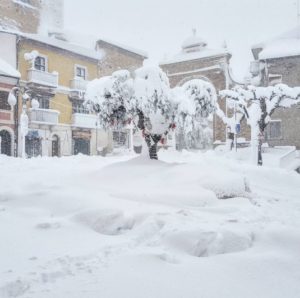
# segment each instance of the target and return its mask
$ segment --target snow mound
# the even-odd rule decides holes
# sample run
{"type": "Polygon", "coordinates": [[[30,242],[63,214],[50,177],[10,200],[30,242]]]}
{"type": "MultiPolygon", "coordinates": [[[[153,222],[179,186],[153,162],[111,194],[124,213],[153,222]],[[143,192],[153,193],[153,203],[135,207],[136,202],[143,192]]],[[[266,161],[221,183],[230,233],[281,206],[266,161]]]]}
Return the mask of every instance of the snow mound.
{"type": "Polygon", "coordinates": [[[61,226],[62,225],[58,222],[43,222],[45,223],[40,223],[36,225],[36,228],[43,230],[55,229],[59,229],[61,226]]]}
{"type": "Polygon", "coordinates": [[[192,256],[199,257],[207,257],[216,255],[232,253],[237,252],[244,251],[252,246],[253,238],[252,234],[223,230],[225,231],[213,231],[196,230],[192,231],[184,231],[176,232],[166,237],[166,243],[172,248],[186,253],[192,256]]]}
{"type": "Polygon", "coordinates": [[[22,282],[21,280],[17,280],[6,284],[4,287],[0,288],[0,297],[4,298],[19,297],[23,295],[29,290],[30,286],[26,283],[22,282]]]}
{"type": "Polygon", "coordinates": [[[119,235],[124,233],[132,229],[134,225],[133,219],[125,217],[122,211],[116,210],[93,210],[89,211],[86,211],[76,215],[75,220],[89,227],[96,232],[101,234],[108,235],[119,235]]]}
{"type": "Polygon", "coordinates": [[[236,175],[232,174],[222,177],[216,177],[212,182],[211,177],[206,177],[201,183],[203,187],[210,190],[214,192],[219,199],[226,199],[238,197],[244,197],[248,198],[249,197],[251,192],[250,189],[249,184],[246,178],[239,175],[236,175]]]}

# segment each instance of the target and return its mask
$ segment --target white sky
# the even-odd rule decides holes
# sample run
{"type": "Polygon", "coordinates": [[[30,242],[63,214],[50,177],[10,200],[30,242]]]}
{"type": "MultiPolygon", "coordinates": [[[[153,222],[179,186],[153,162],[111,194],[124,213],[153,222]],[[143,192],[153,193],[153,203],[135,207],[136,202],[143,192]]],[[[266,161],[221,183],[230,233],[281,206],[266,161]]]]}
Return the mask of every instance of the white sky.
{"type": "Polygon", "coordinates": [[[146,51],[153,62],[158,62],[179,52],[183,40],[191,34],[192,28],[196,28],[199,36],[205,38],[210,47],[220,47],[226,39],[229,50],[234,54],[231,63],[234,74],[241,78],[245,73],[252,58],[250,49],[253,44],[267,40],[297,25],[297,0],[75,0],[65,0],[65,24],[66,28],[116,41],[146,51]]]}

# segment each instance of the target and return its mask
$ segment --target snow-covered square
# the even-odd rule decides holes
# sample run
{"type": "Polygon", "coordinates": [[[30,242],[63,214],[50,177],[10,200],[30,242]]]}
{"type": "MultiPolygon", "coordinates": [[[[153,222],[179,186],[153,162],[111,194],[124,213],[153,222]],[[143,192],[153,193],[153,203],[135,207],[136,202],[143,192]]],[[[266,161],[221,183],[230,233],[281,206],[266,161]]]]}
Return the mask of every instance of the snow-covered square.
{"type": "MultiPolygon", "coordinates": [[[[150,160],[144,156],[121,154],[108,157],[91,157],[81,156],[61,158],[40,158],[28,160],[0,157],[0,167],[5,172],[0,181],[0,297],[26,297],[35,298],[70,297],[75,298],[116,297],[179,297],[237,297],[298,297],[300,290],[300,175],[295,172],[270,166],[258,167],[248,162],[246,152],[239,154],[238,159],[234,154],[215,151],[203,153],[161,151],[159,153],[159,161],[150,160]]],[[[275,155],[266,160],[276,160],[275,155]]]]}

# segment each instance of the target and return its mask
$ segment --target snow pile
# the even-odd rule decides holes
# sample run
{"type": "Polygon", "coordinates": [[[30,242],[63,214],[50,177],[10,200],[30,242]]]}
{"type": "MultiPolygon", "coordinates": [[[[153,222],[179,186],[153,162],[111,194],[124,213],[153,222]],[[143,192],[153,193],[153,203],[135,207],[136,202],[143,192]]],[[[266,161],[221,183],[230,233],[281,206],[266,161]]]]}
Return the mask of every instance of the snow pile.
{"type": "Polygon", "coordinates": [[[0,155],[0,166],[3,174],[0,180],[0,298],[19,297],[42,298],[63,297],[82,298],[111,297],[148,297],[197,297],[266,298],[297,297],[299,292],[300,264],[299,256],[300,234],[300,177],[297,173],[276,168],[252,166],[246,159],[237,159],[221,152],[200,153],[159,151],[160,161],[151,161],[142,157],[120,155],[105,158],[99,157],[73,156],[66,158],[38,158],[29,160],[15,159],[0,155]],[[224,195],[233,199],[220,200],[224,195]]]}

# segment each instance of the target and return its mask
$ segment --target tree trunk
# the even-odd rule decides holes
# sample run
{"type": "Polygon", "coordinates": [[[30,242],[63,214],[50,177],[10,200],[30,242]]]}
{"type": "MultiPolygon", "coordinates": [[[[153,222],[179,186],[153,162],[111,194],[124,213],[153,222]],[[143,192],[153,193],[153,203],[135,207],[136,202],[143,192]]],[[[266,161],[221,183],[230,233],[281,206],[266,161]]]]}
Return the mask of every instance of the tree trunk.
{"type": "Polygon", "coordinates": [[[150,148],[149,146],[149,153],[150,159],[153,159],[158,160],[157,151],[157,143],[153,144],[150,148]]]}
{"type": "Polygon", "coordinates": [[[263,165],[262,154],[262,139],[259,139],[258,146],[258,161],[257,161],[259,166],[262,166],[263,165]]]}
{"type": "Polygon", "coordinates": [[[148,134],[150,135],[145,135],[145,140],[147,144],[149,151],[149,155],[150,159],[158,160],[157,151],[157,145],[161,138],[161,135],[152,135],[148,134]]]}

